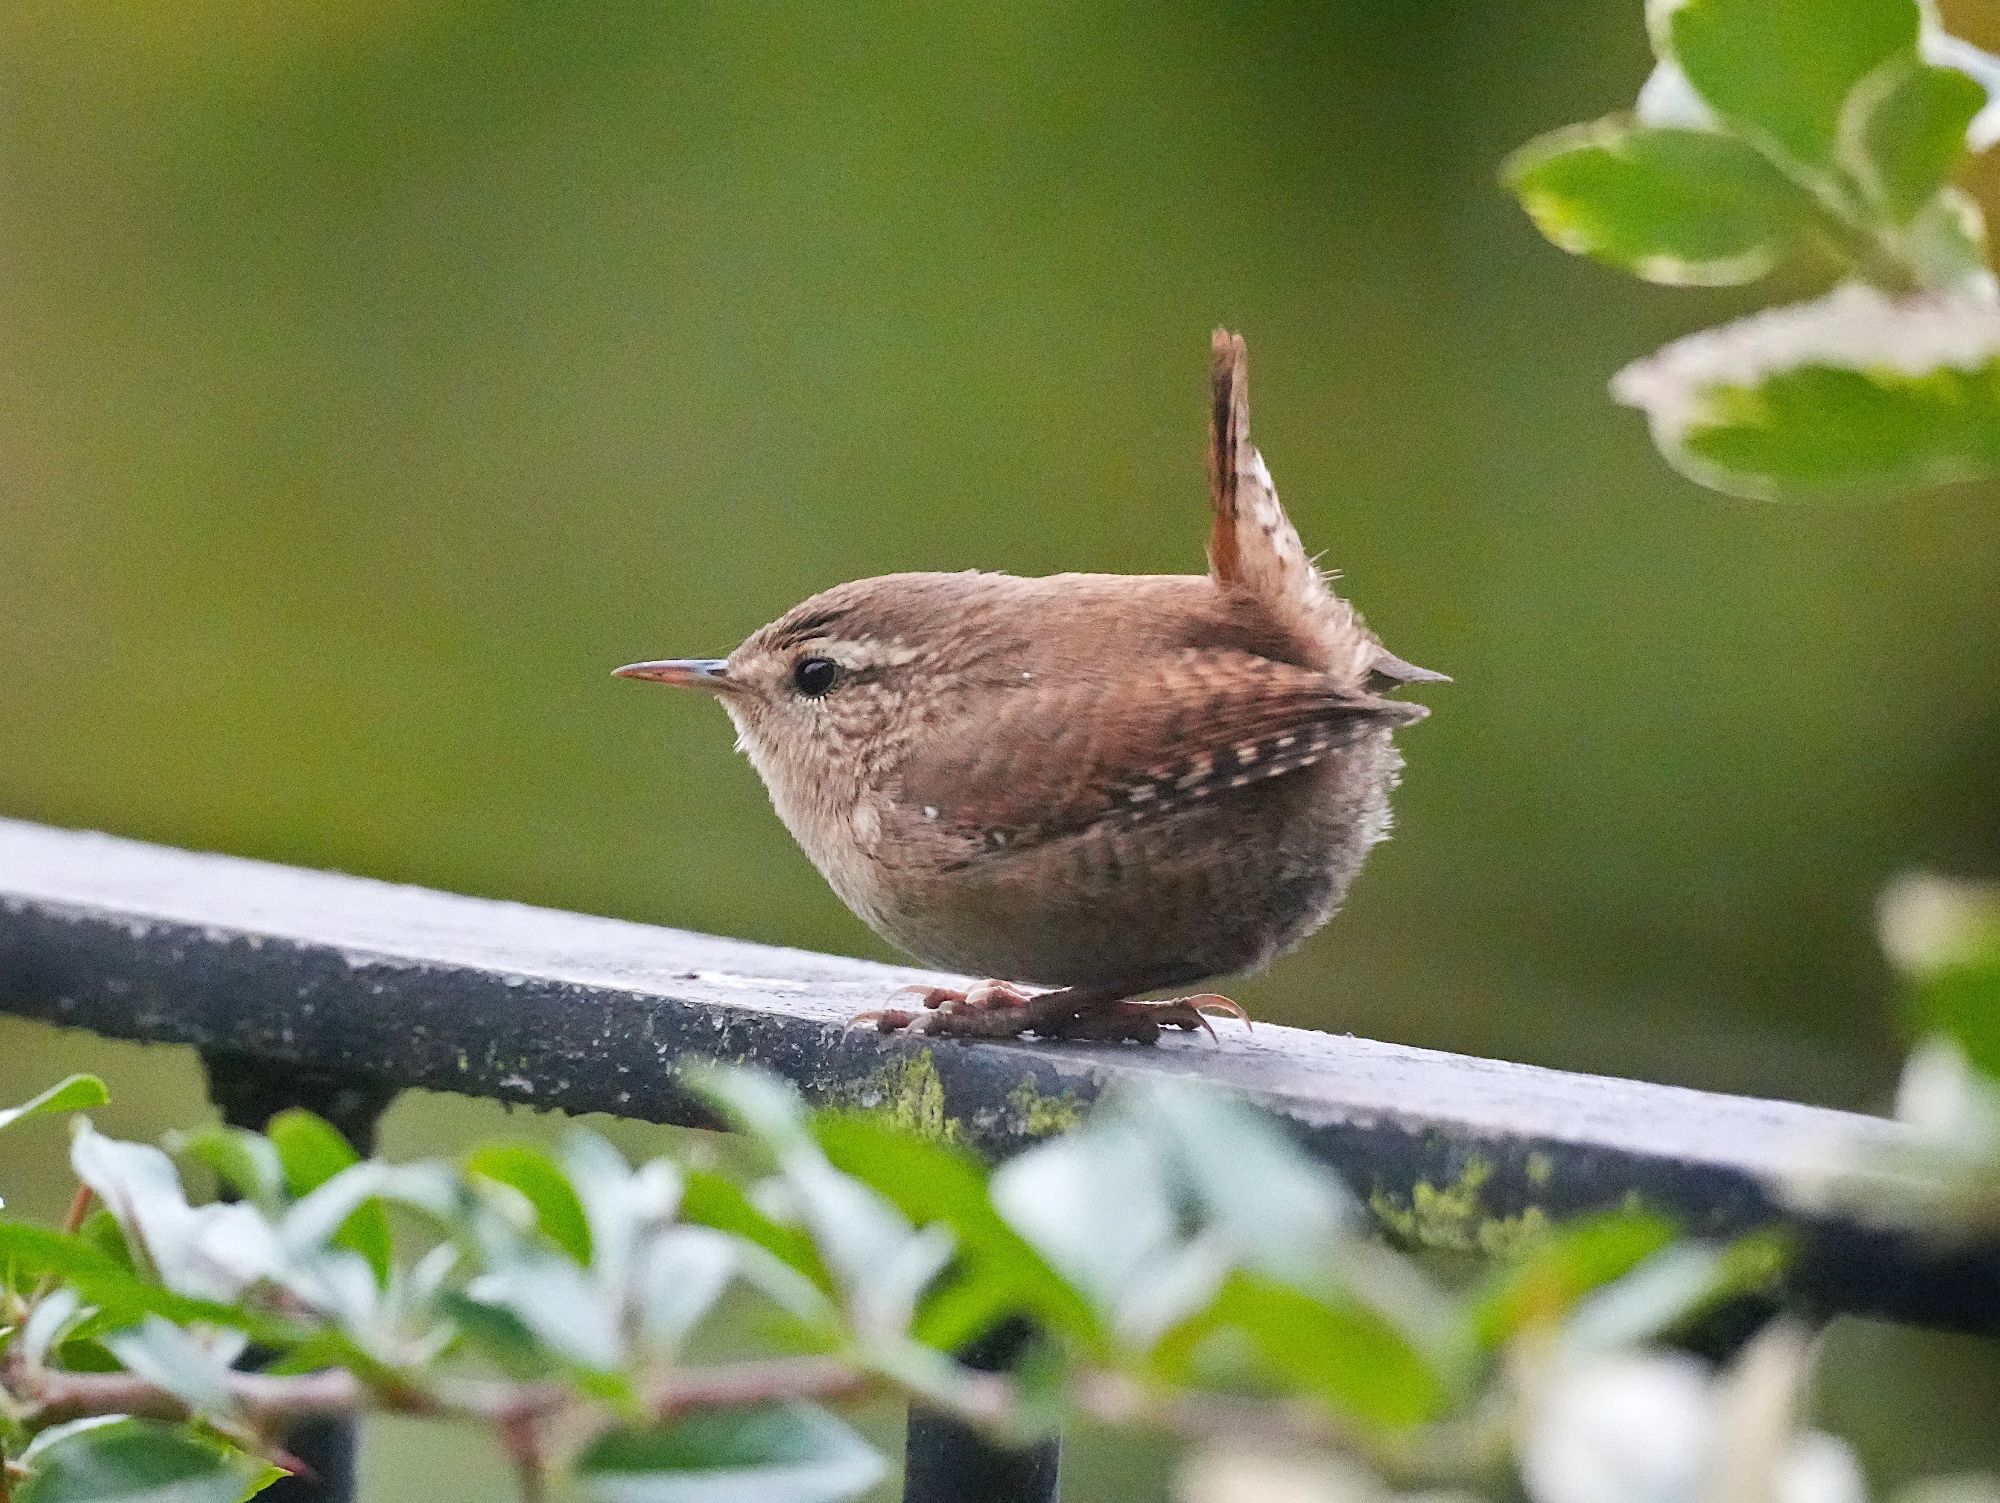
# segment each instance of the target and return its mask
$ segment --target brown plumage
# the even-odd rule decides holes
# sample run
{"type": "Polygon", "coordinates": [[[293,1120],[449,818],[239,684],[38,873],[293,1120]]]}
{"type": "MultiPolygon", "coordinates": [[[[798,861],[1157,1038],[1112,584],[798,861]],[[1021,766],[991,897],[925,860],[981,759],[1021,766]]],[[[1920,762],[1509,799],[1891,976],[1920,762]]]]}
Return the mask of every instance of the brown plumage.
{"type": "Polygon", "coordinates": [[[1258,967],[1320,926],[1337,907],[1368,849],[1388,830],[1388,794],[1400,765],[1389,734],[1428,712],[1384,694],[1404,683],[1441,678],[1389,654],[1308,558],[1249,436],[1246,356],[1240,335],[1214,335],[1207,576],[904,574],[854,581],[816,595],[746,640],[726,661],[637,663],[621,674],[707,688],[720,696],[783,821],[841,897],[878,932],[931,964],[1060,990],[1033,996],[1008,983],[927,996],[932,1010],[873,1013],[880,1026],[949,1033],[1153,1038],[1161,1026],[1206,1026],[1192,1004],[1131,1004],[1133,994],[1258,967]]]}

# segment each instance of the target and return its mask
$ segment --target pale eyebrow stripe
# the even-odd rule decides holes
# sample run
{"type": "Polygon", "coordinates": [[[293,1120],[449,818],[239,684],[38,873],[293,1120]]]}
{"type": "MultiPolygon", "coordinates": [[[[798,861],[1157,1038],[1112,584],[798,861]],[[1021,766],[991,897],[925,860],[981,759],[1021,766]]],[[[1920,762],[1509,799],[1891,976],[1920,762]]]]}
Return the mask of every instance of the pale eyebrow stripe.
{"type": "Polygon", "coordinates": [[[899,641],[822,639],[821,648],[826,655],[855,673],[884,668],[901,667],[922,656],[922,650],[899,641]]]}
{"type": "Polygon", "coordinates": [[[851,612],[845,608],[833,608],[814,613],[783,625],[773,633],[769,645],[774,651],[797,645],[824,634],[828,628],[838,623],[851,612]]]}

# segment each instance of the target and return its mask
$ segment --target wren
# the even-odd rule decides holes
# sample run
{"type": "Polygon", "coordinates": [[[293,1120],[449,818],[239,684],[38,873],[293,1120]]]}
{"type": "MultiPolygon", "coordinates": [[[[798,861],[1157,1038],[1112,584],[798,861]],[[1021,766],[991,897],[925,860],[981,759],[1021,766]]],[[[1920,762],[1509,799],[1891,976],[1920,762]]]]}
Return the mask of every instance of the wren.
{"type": "Polygon", "coordinates": [[[1261,967],[1326,923],[1389,822],[1389,794],[1402,764],[1390,733],[1427,715],[1426,707],[1387,696],[1404,684],[1445,679],[1390,654],[1306,554],[1249,434],[1246,351],[1242,337],[1219,329],[1214,335],[1209,468],[1212,508],[1206,575],[902,573],[848,582],[811,597],[747,638],[726,660],[665,660],[622,666],[619,675],[703,690],[721,700],[782,821],[836,892],[876,932],[931,966],[994,978],[965,989],[923,988],[922,1008],[882,1008],[855,1021],[940,1035],[1156,1040],[1162,1027],[1209,1028],[1204,1010],[1241,1010],[1215,994],[1148,1003],[1135,996],[1261,967]]]}

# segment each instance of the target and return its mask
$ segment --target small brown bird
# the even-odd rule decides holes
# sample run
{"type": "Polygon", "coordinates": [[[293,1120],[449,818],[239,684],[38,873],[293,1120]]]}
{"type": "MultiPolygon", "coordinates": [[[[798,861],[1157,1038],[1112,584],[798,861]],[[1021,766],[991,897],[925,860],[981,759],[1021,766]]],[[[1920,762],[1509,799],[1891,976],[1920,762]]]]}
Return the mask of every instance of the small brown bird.
{"type": "Polygon", "coordinates": [[[931,965],[998,978],[963,990],[927,989],[922,1010],[884,1009],[855,1020],[937,1034],[1155,1040],[1161,1027],[1208,1028],[1202,1008],[1241,1011],[1213,993],[1161,1003],[1131,1000],[1139,994],[1260,967],[1320,927],[1338,906],[1370,847],[1385,837],[1400,758],[1389,735],[1428,711],[1384,696],[1405,683],[1444,679],[1389,654],[1308,558],[1249,437],[1246,351],[1241,336],[1215,332],[1209,473],[1213,508],[1206,575],[907,573],[857,580],[813,596],[749,637],[725,660],[667,660],[620,667],[618,675],[700,689],[719,697],[785,825],[842,899],[878,933],[931,965]]]}

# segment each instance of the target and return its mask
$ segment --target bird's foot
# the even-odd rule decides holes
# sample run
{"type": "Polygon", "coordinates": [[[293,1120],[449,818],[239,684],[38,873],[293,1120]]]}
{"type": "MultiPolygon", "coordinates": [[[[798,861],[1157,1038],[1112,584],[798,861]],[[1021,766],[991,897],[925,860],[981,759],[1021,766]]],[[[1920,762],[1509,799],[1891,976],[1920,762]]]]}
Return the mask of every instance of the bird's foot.
{"type": "Polygon", "coordinates": [[[907,1032],[959,1037],[1012,1038],[1031,1033],[1046,1039],[1156,1043],[1163,1028],[1203,1031],[1216,1038],[1207,1014],[1214,1011],[1250,1023],[1240,1005],[1220,994],[1208,993],[1156,1002],[1134,1001],[1076,987],[1035,994],[1005,981],[985,980],[963,989],[914,985],[902,990],[918,993],[923,1009],[883,1008],[855,1015],[848,1026],[873,1025],[879,1032],[907,1032]]]}
{"type": "Polygon", "coordinates": [[[1154,1002],[1120,1002],[1117,1007],[1142,1021],[1149,1021],[1159,1027],[1172,1027],[1188,1031],[1201,1029],[1214,1041],[1217,1037],[1209,1018],[1210,1014],[1232,1017],[1249,1029],[1253,1026],[1246,1012],[1240,1004],[1225,995],[1209,992],[1154,1002]]]}
{"type": "Polygon", "coordinates": [[[1200,1030],[1219,1042],[1208,1015],[1212,1013],[1234,1017],[1250,1028],[1251,1023],[1242,1007],[1232,999],[1217,993],[1205,993],[1154,1002],[1121,1000],[1084,1006],[1074,1011],[1055,1031],[1044,1036],[1097,1041],[1129,1041],[1147,1044],[1156,1043],[1162,1029],[1200,1030]]]}
{"type": "Polygon", "coordinates": [[[851,1018],[848,1027],[871,1025],[881,1032],[898,1031],[980,1037],[1013,1037],[1036,1028],[1031,1013],[1040,996],[1057,994],[1034,994],[1005,981],[983,980],[963,989],[915,984],[898,989],[900,993],[916,993],[923,1011],[894,1007],[866,1011],[851,1018]]]}

